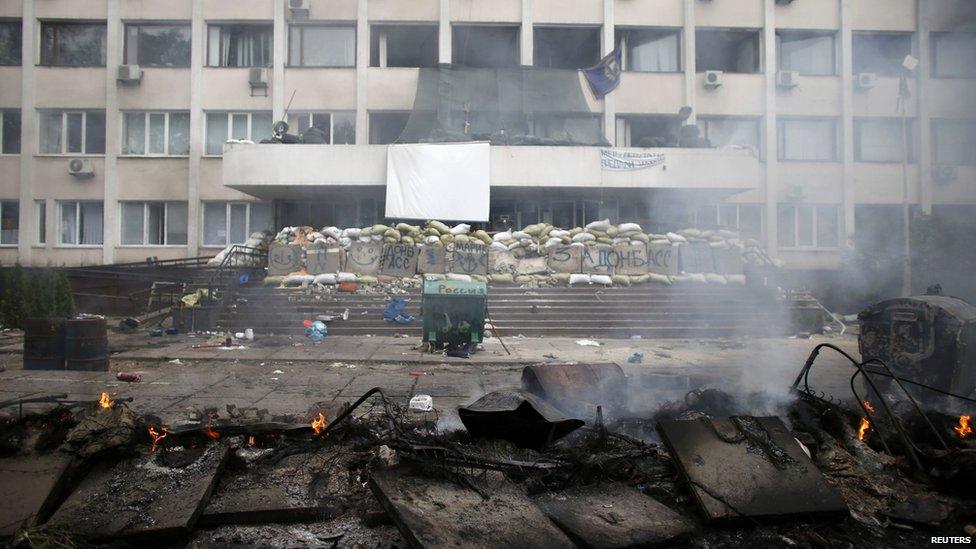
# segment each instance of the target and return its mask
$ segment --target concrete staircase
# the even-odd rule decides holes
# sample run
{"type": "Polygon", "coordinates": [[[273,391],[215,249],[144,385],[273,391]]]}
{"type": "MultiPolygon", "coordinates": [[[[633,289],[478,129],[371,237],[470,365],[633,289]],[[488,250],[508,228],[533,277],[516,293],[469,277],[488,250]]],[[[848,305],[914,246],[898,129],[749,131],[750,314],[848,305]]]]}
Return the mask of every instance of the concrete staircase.
{"type": "MultiPolygon", "coordinates": [[[[624,288],[572,287],[527,289],[511,286],[490,286],[488,307],[489,315],[502,337],[527,336],[626,338],[636,335],[646,338],[709,337],[780,335],[789,331],[786,310],[775,303],[755,295],[744,287],[687,284],[678,286],[643,285],[624,288]]],[[[252,328],[258,333],[301,334],[305,331],[301,321],[325,314],[340,315],[348,308],[349,320],[336,320],[329,324],[329,335],[383,335],[404,334],[421,337],[420,290],[416,289],[396,296],[408,299],[407,313],[418,317],[412,325],[385,323],[380,317],[388,299],[385,294],[313,293],[299,289],[245,287],[238,289],[235,301],[223,313],[218,323],[220,329],[235,331],[252,328]]]]}

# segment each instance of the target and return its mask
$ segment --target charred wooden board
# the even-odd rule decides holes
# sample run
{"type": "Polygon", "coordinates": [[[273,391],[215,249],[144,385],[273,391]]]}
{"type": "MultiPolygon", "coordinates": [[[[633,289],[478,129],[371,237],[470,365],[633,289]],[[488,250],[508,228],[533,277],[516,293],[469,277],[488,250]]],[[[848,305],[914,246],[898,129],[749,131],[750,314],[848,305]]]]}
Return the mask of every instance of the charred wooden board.
{"type": "Polygon", "coordinates": [[[826,483],[824,476],[800,447],[782,421],[776,417],[744,417],[725,419],[663,420],[656,426],[678,467],[691,484],[694,496],[709,520],[728,520],[747,516],[756,519],[803,515],[847,514],[847,506],[839,494],[826,483]]]}
{"type": "Polygon", "coordinates": [[[375,471],[370,481],[371,489],[410,545],[415,548],[434,547],[494,547],[547,548],[574,547],[573,543],[543,515],[537,507],[510,482],[500,479],[485,490],[488,500],[477,491],[440,479],[415,476],[404,470],[375,471]]]}
{"type": "Polygon", "coordinates": [[[21,526],[31,526],[43,522],[53,510],[53,506],[57,504],[72,469],[73,461],[70,455],[56,452],[49,454],[36,454],[0,459],[0,486],[4,495],[0,500],[0,540],[13,536],[21,526]]]}
{"type": "Polygon", "coordinates": [[[617,484],[604,484],[584,487],[571,488],[562,492],[541,494],[533,497],[533,501],[565,532],[581,547],[594,548],[648,547],[674,542],[690,533],[694,527],[691,522],[657,501],[628,486],[617,484]]]}
{"type": "Polygon", "coordinates": [[[62,527],[77,535],[93,540],[114,539],[157,541],[188,535],[206,505],[229,456],[228,445],[216,442],[201,450],[164,450],[111,464],[105,463],[98,465],[92,470],[47,523],[51,526],[62,527]],[[179,452],[197,453],[194,460],[165,455],[179,452]],[[164,463],[180,463],[186,466],[170,467],[164,463]]]}

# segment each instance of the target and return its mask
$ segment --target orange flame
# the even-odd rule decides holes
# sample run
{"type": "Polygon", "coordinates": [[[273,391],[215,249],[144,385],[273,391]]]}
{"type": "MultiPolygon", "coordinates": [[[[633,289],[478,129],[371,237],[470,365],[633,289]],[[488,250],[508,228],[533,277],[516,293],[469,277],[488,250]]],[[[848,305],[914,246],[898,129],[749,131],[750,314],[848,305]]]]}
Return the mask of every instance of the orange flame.
{"type": "Polygon", "coordinates": [[[100,407],[104,409],[108,409],[112,407],[113,402],[107,392],[102,392],[98,403],[100,407]]]}
{"type": "Polygon", "coordinates": [[[168,431],[165,426],[160,426],[158,431],[153,425],[148,425],[148,433],[152,440],[152,443],[150,448],[150,452],[154,452],[156,450],[158,443],[168,435],[168,431]]]}
{"type": "Polygon", "coordinates": [[[212,424],[213,417],[208,417],[208,420],[205,432],[206,436],[213,440],[217,440],[220,436],[219,432],[213,429],[212,424]]]}
{"type": "Polygon", "coordinates": [[[973,429],[970,425],[971,415],[961,415],[959,419],[959,425],[953,428],[958,433],[960,437],[967,437],[973,433],[973,429]]]}
{"type": "Polygon", "coordinates": [[[865,417],[861,417],[860,424],[857,432],[858,440],[863,442],[867,434],[870,427],[870,421],[865,417]]]}
{"type": "Polygon", "coordinates": [[[876,412],[876,411],[872,404],[868,401],[864,401],[864,405],[868,412],[872,413],[872,414],[876,412]]]}
{"type": "Polygon", "coordinates": [[[256,442],[255,437],[256,436],[250,435],[247,440],[247,446],[251,447],[255,446],[256,442]]]}
{"type": "Polygon", "coordinates": [[[311,426],[315,434],[318,435],[326,427],[327,423],[324,414],[320,412],[317,417],[312,420],[311,426]]]}

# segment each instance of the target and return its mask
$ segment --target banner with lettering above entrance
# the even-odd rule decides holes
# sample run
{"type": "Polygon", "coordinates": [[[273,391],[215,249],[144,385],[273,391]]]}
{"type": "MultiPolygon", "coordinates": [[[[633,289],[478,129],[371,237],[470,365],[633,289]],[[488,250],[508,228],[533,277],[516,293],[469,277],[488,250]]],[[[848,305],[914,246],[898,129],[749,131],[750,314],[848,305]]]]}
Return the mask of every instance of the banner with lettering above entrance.
{"type": "Polygon", "coordinates": [[[609,149],[605,148],[601,150],[601,169],[612,171],[628,171],[641,170],[665,164],[665,157],[664,153],[656,152],[628,151],[617,149],[609,149]]]}

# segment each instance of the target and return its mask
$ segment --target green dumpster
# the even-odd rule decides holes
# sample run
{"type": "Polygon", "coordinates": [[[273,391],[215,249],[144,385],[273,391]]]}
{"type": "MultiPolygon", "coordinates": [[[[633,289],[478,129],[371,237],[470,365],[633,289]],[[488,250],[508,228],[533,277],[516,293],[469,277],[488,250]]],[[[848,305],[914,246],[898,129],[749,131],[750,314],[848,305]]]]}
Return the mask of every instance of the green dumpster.
{"type": "Polygon", "coordinates": [[[487,283],[475,281],[425,280],[423,288],[421,310],[423,321],[423,341],[433,343],[440,347],[446,345],[460,346],[464,344],[477,343],[483,341],[487,301],[487,283]]]}

